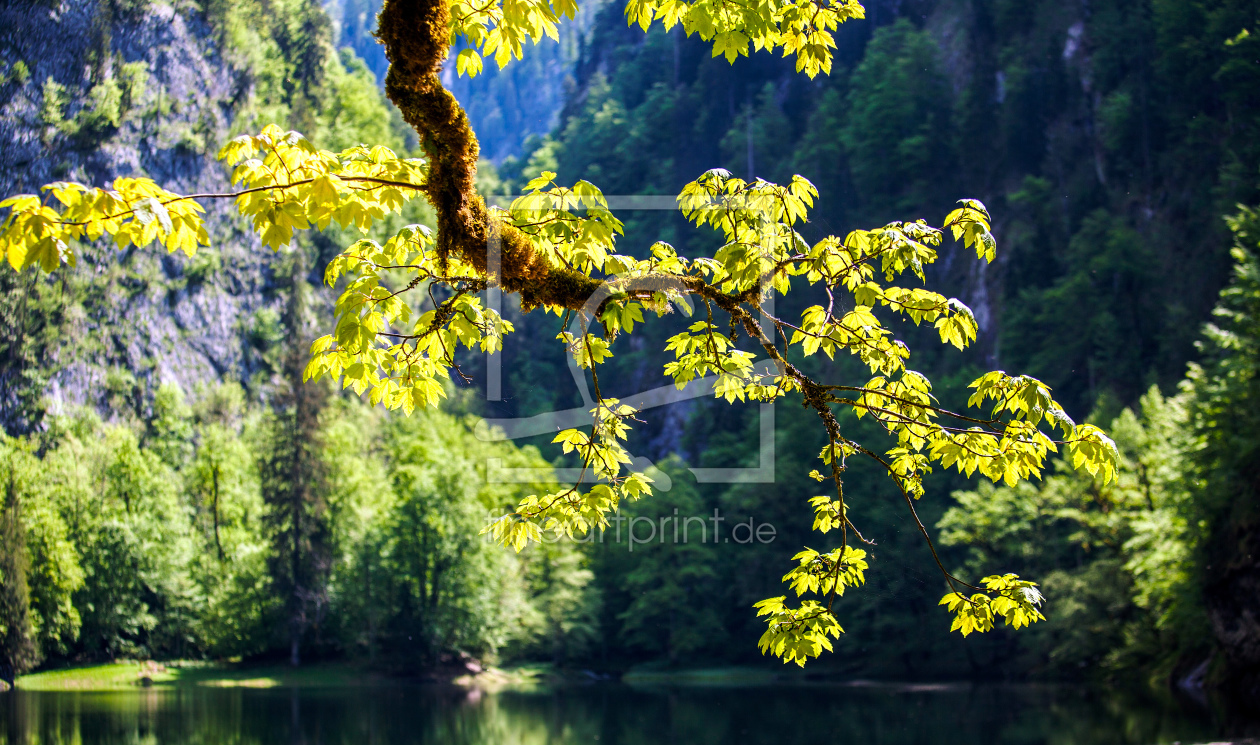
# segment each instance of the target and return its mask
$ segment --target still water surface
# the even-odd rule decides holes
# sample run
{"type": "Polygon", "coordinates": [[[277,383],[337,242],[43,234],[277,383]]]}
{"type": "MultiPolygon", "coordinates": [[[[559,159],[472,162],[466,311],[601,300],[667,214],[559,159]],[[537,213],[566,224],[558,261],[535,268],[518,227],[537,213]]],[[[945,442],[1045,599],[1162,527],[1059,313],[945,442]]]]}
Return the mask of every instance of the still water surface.
{"type": "Polygon", "coordinates": [[[862,745],[1051,745],[1101,745],[1205,742],[1213,735],[1210,721],[1173,704],[1161,705],[1108,691],[1029,686],[1014,687],[841,685],[754,687],[639,687],[616,684],[564,687],[541,692],[472,693],[444,688],[411,686],[343,689],[235,689],[187,688],[108,693],[19,691],[0,694],[0,743],[7,745],[142,745],[282,744],[287,745],[512,745],[592,743],[603,745],[772,743],[780,745],[827,743],[862,745]]]}

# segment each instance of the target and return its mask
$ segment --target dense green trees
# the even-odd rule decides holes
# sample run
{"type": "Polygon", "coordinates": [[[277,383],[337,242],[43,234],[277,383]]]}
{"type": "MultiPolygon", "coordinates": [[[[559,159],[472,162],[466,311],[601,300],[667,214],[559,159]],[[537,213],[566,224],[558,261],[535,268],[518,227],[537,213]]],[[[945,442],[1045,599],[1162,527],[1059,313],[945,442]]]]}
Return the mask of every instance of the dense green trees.
{"type": "Polygon", "coordinates": [[[200,390],[183,424],[192,428],[191,442],[197,444],[182,472],[183,491],[191,512],[189,529],[194,548],[187,568],[200,604],[192,618],[193,634],[206,654],[218,657],[248,657],[272,649],[279,639],[290,640],[274,626],[284,600],[273,589],[270,571],[274,539],[266,530],[267,507],[263,497],[261,455],[275,461],[267,447],[272,419],[263,411],[246,405],[242,389],[236,384],[224,384],[200,390]]]}
{"type": "MultiPolygon", "coordinates": [[[[455,354],[460,346],[493,354],[515,327],[474,295],[493,286],[520,296],[522,309],[543,308],[580,324],[557,335],[580,368],[590,369],[595,396],[590,431],[564,429],[552,441],[582,460],[576,485],[526,497],[482,531],[519,552],[549,529],[570,538],[604,529],[620,503],[651,493],[651,478],[633,469],[625,443],[638,410],[601,393],[596,367],[614,355],[611,346],[651,309],[658,317],[702,303],[707,317],[668,339],[665,373],[679,387],[709,375],[717,398],[768,403],[798,392],[828,437],[818,457],[829,473],[834,496],[811,497],[817,532],[838,531],[839,548],[798,553],[799,566],[783,578],[798,595],[815,595],[792,605],[781,595],[754,605],[767,625],[758,646],[763,652],[803,666],[843,633],[832,607],[845,590],[863,584],[867,553],[848,544],[865,538],[850,522],[842,478],[850,456],[871,458],[896,486],[929,548],[933,540],[913,507],[933,466],[1012,484],[1039,475],[1047,455],[1063,447],[1072,464],[1107,482],[1114,477],[1115,446],[1099,428],[1074,422],[1038,379],[996,370],[974,380],[968,406],[992,407],[975,418],[938,405],[928,378],[908,367],[909,347],[874,314],[879,308],[910,328],[930,324],[942,343],[963,350],[977,338],[977,316],[960,300],[893,281],[926,281],[925,267],[936,262],[947,234],[986,263],[997,258],[990,215],[981,202],[964,198],[936,229],[922,220],[824,237],[811,246],[794,226],[805,221],[819,192],[808,180],[795,174],[784,186],[712,168],[681,188],[678,199],[681,216],[723,241],[712,257],[691,260],[659,240],[646,260],[613,253],[623,224],[612,215],[599,189],[585,180],[564,188],[550,170],[531,180],[508,211],[491,211],[475,188],[477,138],[439,75],[453,38],[465,38],[456,69],[475,76],[487,53],[502,67],[578,10],[571,2],[466,6],[437,0],[425,3],[385,2],[377,30],[391,64],[384,89],[419,137],[428,160],[402,158],[384,146],[321,150],[300,134],[274,125],[230,140],[218,155],[232,167],[236,193],[181,196],[145,178],[117,178],[107,190],[64,181],[45,186],[60,208],[29,194],[10,197],[0,245],[14,270],[36,265],[47,273],[74,260],[74,244],[110,236],[119,247],[159,245],[191,256],[209,240],[198,199],[233,199],[268,248],[294,243],[295,231],[337,225],[369,233],[374,223],[421,194],[435,209],[438,232],[409,225],[384,242],[360,239],[330,261],[324,282],[345,285],[335,307],[336,331],[314,341],[303,380],[331,379],[380,405],[406,412],[439,404],[452,372],[466,379],[455,354]],[[849,384],[832,384],[797,365],[819,352],[846,352],[866,366],[849,384]],[[875,420],[891,439],[881,453],[844,434],[836,411],[875,420]],[[767,305],[774,294],[788,294],[795,278],[823,303],[780,317],[767,305]],[[757,372],[752,359],[764,352],[775,369],[757,372]],[[728,320],[729,334],[714,320],[714,308],[728,320]],[[407,291],[423,285],[429,297],[414,299],[407,291]],[[741,329],[755,352],[737,346],[741,329]]],[[[865,15],[857,1],[766,3],[760,12],[734,13],[708,3],[631,1],[625,10],[646,32],[656,20],[697,36],[730,62],[754,49],[781,49],[809,78],[831,70],[837,25],[865,15]]],[[[317,578],[326,572],[318,516],[323,510],[305,438],[315,429],[305,422],[280,438],[295,454],[282,458],[288,492],[270,499],[273,530],[291,567],[281,582],[290,598],[291,658],[295,664],[310,605],[324,605],[317,578]]],[[[971,582],[952,574],[931,550],[949,592],[941,601],[964,636],[1002,621],[1016,629],[1042,618],[1036,584],[1009,574],[971,582]]],[[[421,597],[428,603],[438,587],[421,581],[421,597]]],[[[284,364],[293,397],[297,365],[284,364]]],[[[281,407],[301,422],[303,404],[281,407]]],[[[913,162],[914,147],[896,157],[913,162]]]]}
{"type": "MultiPolygon", "coordinates": [[[[1077,425],[1050,396],[1045,384],[997,370],[974,380],[971,405],[993,402],[989,420],[960,415],[937,406],[926,377],[906,367],[909,350],[873,314],[875,306],[902,315],[914,325],[931,322],[941,340],[962,349],[977,337],[977,318],[964,304],[934,292],[880,284],[871,265],[878,259],[886,283],[901,273],[924,279],[945,234],[920,222],[827,237],[810,247],[796,230],[818,193],[809,181],[793,176],[788,187],[709,170],[681,190],[683,216],[717,229],[725,242],[712,259],[693,264],[671,246],[657,242],[647,260],[610,255],[621,224],[605,208],[598,189],[581,180],[572,191],[556,185],[551,171],[525,185],[529,193],[504,214],[491,214],[473,190],[475,138],[435,72],[452,36],[465,36],[470,46],[459,53],[459,70],[476,72],[481,52],[494,54],[500,65],[519,55],[522,39],[552,34],[559,14],[571,17],[576,8],[566,3],[475,7],[385,5],[380,32],[392,65],[385,87],[431,158],[424,183],[421,163],[400,159],[384,148],[318,151],[297,134],[270,127],[227,144],[222,153],[245,190],[238,196],[266,246],[291,243],[295,230],[336,221],[363,229],[419,192],[436,208],[439,227],[436,243],[424,230],[408,227],[384,244],[363,240],[333,260],[327,278],[350,277],[337,308],[336,333],[317,340],[304,378],[329,376],[373,400],[407,411],[438,403],[443,379],[460,370],[453,351],[459,344],[493,352],[513,327],[470,296],[492,284],[520,293],[525,307],[543,306],[567,317],[602,289],[612,292],[593,314],[603,324],[603,339],[593,339],[583,314],[581,335],[560,334],[581,367],[591,368],[597,398],[590,435],[572,428],[556,436],[566,452],[578,451],[584,471],[608,482],[583,494],[576,487],[522,499],[515,511],[489,529],[502,542],[519,550],[546,528],[569,536],[607,527],[607,513],[651,490],[638,472],[621,475],[632,408],[601,396],[594,367],[611,355],[610,344],[649,308],[662,315],[692,295],[705,303],[708,319],[669,339],[676,358],[665,370],[680,386],[707,371],[716,374],[719,396],[770,402],[794,390],[818,414],[828,437],[819,458],[829,466],[835,497],[812,497],[815,512],[833,517],[839,530],[840,548],[799,554],[802,564],[789,575],[799,596],[808,590],[822,596],[789,608],[780,596],[757,604],[768,621],[762,648],[799,664],[829,648],[840,624],[831,610],[838,594],[863,582],[866,552],[849,547],[850,526],[841,475],[850,456],[866,455],[885,468],[925,538],[931,541],[913,506],[934,463],[971,475],[976,471],[1009,485],[1038,474],[1056,443],[1037,427],[1045,423],[1062,431],[1062,442],[1074,467],[1084,467],[1106,483],[1113,475],[1114,447],[1093,425],[1077,425]],[[793,363],[821,351],[856,354],[875,377],[863,385],[826,385],[793,363]],[[768,284],[786,294],[794,276],[826,291],[828,303],[803,310],[799,325],[762,307],[768,284]],[[843,434],[833,406],[872,418],[897,437],[882,456],[843,434]],[[740,327],[777,365],[777,375],[753,375],[752,354],[734,347],[740,327]],[[413,304],[388,273],[402,270],[407,289],[429,281],[431,308],[416,303],[419,320],[409,333],[413,304]],[[492,268],[481,252],[491,233],[505,243],[505,263],[492,268]],[[730,334],[721,334],[713,321],[713,305],[729,315],[730,334]],[[433,286],[448,286],[451,296],[438,302],[433,286]]],[[[933,72],[933,47],[905,23],[879,33],[855,75],[849,100],[855,119],[842,131],[855,183],[873,190],[890,160],[913,171],[944,162],[927,142],[943,121],[946,88],[933,72]],[[928,74],[918,96],[911,85],[921,67],[928,74]]],[[[73,256],[70,242],[111,234],[121,246],[159,241],[191,255],[207,239],[191,200],[140,179],[117,179],[109,192],[66,183],[49,187],[64,208],[60,213],[33,197],[16,197],[5,225],[6,256],[14,267],[37,264],[49,271],[73,256]]],[[[287,597],[293,662],[312,606],[317,620],[325,601],[321,586],[329,568],[320,517],[326,509],[306,438],[316,431],[295,390],[296,364],[285,364],[293,404],[280,410],[300,425],[279,430],[279,463],[286,489],[274,489],[275,474],[263,473],[278,567],[288,558],[288,573],[272,570],[287,597]]],[[[863,15],[858,3],[768,6],[765,13],[732,17],[703,3],[630,3],[626,13],[646,30],[658,19],[668,28],[680,22],[730,62],[756,48],[781,48],[811,77],[832,67],[833,30],[845,20],[863,15]]],[[[988,631],[998,617],[1017,628],[1039,618],[1040,594],[1012,575],[983,579],[983,588],[956,577],[937,561],[950,592],[942,602],[956,615],[955,629],[988,631]]],[[[988,211],[973,200],[948,215],[945,224],[980,259],[996,258],[988,211]]],[[[274,35],[306,85],[313,39],[290,45],[287,32],[274,35]]],[[[418,563],[420,601],[432,606],[445,565],[418,563]]],[[[746,114],[748,168],[754,170],[754,106],[746,114]]],[[[299,105],[310,98],[308,90],[285,89],[285,100],[299,105]]],[[[763,90],[759,108],[766,110],[773,90],[763,90]]],[[[302,13],[286,21],[305,29],[302,13]]],[[[912,200],[918,187],[898,184],[912,200]]],[[[771,116],[769,131],[787,127],[771,116]]],[[[826,534],[832,519],[814,522],[826,534]]]]}
{"type": "MultiPolygon", "coordinates": [[[[1181,507],[1205,493],[1191,489],[1198,468],[1187,447],[1135,444],[1190,424],[1190,403],[1175,395],[1187,362],[1215,349],[1194,347],[1227,276],[1229,233],[1220,216],[1256,199],[1254,57],[1256,2],[1091,3],[1088,13],[1056,3],[999,2],[919,3],[910,17],[872,30],[863,24],[840,30],[836,73],[809,84],[769,60],[739,60],[733,72],[694,41],[660,34],[641,41],[613,16],[597,26],[578,91],[558,132],[500,170],[509,183],[545,164],[564,178],[588,178],[634,189],[669,178],[672,163],[719,163],[740,174],[752,173],[774,179],[786,168],[810,176],[822,195],[804,232],[863,223],[898,201],[920,211],[957,192],[980,194],[999,217],[995,232],[1010,251],[998,266],[938,268],[936,278],[963,290],[982,320],[980,349],[985,363],[1030,370],[1052,386],[1074,415],[1117,427],[1127,461],[1120,486],[1100,490],[1088,479],[1051,478],[1054,490],[995,491],[1034,522],[1054,527],[1039,538],[1020,532],[995,553],[1029,572],[1050,572],[1061,595],[1079,592],[1082,601],[1048,605],[1050,624],[1018,641],[968,643],[966,659],[950,658],[921,629],[922,582],[899,557],[913,555],[901,529],[884,533],[875,561],[895,561],[907,582],[878,589],[883,598],[867,608],[864,595],[847,601],[851,613],[899,644],[918,645],[904,660],[891,660],[853,623],[846,648],[862,671],[990,671],[1015,659],[1056,676],[1143,665],[1185,673],[1203,661],[1211,644],[1197,571],[1232,563],[1194,560],[1199,544],[1181,507]],[[939,158],[930,189],[919,190],[897,161],[881,164],[891,179],[859,182],[864,152],[838,136],[845,131],[939,158]],[[1167,503],[1158,509],[1130,507],[1106,530],[1092,523],[1097,491],[1128,505],[1135,453],[1158,467],[1167,503]],[[907,94],[945,85],[948,105],[907,94]],[[920,55],[920,65],[902,64],[894,51],[920,55]],[[1090,565],[1098,582],[1073,574],[1078,565],[1090,565]],[[1042,554],[1043,563],[1021,563],[1020,551],[1042,554]],[[1056,515],[1068,509],[1083,511],[1080,521],[1056,515]],[[691,113],[685,123],[671,117],[680,107],[691,113]],[[1144,413],[1115,419],[1125,406],[1144,413]],[[1077,621],[1077,642],[1065,636],[1077,621]],[[1158,383],[1161,399],[1146,395],[1158,383]]],[[[696,406],[679,426],[687,460],[699,465],[748,420],[696,406]]],[[[979,355],[959,362],[931,354],[922,364],[938,383],[968,376],[979,355]]],[[[957,541],[945,550],[952,565],[980,571],[954,521],[964,512],[955,509],[944,526],[957,541]]],[[[662,234],[659,217],[626,214],[627,244],[662,234]]],[[[708,597],[719,597],[760,561],[747,553],[734,559],[740,568],[707,586],[708,597]]],[[[670,241],[688,256],[708,252],[706,238],[664,226],[670,241]]],[[[802,432],[780,422],[779,452],[820,446],[802,432]]],[[[769,514],[794,489],[781,482],[773,494],[739,500],[769,514]]],[[[637,355],[611,371],[629,386],[648,384],[637,355]]],[[[1238,532],[1212,543],[1245,555],[1238,532]]],[[[876,487],[851,470],[849,488],[873,494],[876,487]]],[[[522,380],[510,388],[514,397],[545,395],[522,380]]],[[[961,495],[981,494],[973,484],[942,480],[961,495]]],[[[747,491],[736,487],[708,496],[716,504],[747,491]]],[[[966,503],[983,517],[988,498],[971,496],[966,503]]],[[[523,335],[532,333],[528,317],[512,317],[523,335]]],[[[754,597],[724,599],[733,610],[754,597]]],[[[925,345],[910,333],[908,340],[919,356],[925,345]]],[[[1245,505],[1255,501],[1236,489],[1231,494],[1245,505]]]]}
{"type": "MultiPolygon", "coordinates": [[[[1108,392],[1130,406],[1156,382],[1167,392],[1175,386],[1228,273],[1229,236],[1220,217],[1256,200],[1256,132],[1254,30],[1255,0],[1174,3],[1104,0],[1085,10],[1051,2],[979,0],[955,5],[925,1],[903,15],[880,9],[885,26],[846,24],[837,31],[837,70],[812,82],[793,73],[791,61],[755,56],[729,67],[695,40],[651,33],[644,41],[611,13],[595,28],[577,91],[557,132],[500,169],[516,189],[548,162],[564,182],[584,177],[614,193],[669,193],[714,163],[747,177],[750,150],[755,174],[778,182],[797,172],[811,179],[821,194],[804,234],[832,232],[943,207],[962,193],[979,196],[997,217],[996,236],[1010,249],[996,267],[970,267],[961,261],[941,262],[933,276],[964,298],[983,319],[979,356],[1045,379],[1074,416],[1083,417],[1108,392]]],[[[648,244],[659,236],[689,256],[713,250],[708,238],[632,212],[625,215],[628,245],[648,244]]],[[[933,359],[944,370],[956,363],[933,359]]]]}
{"type": "Polygon", "coordinates": [[[1228,221],[1235,236],[1235,278],[1222,293],[1213,322],[1205,327],[1202,363],[1193,364],[1175,396],[1165,398],[1155,387],[1142,397],[1139,410],[1124,409],[1110,426],[1123,455],[1118,482],[1108,487],[1062,470],[1039,486],[1022,485],[1014,489],[987,487],[955,494],[958,503],[940,522],[945,543],[967,548],[966,560],[979,567],[999,564],[1024,567],[1045,577],[1047,590],[1062,598],[1045,627],[1021,642],[1021,653],[1033,663],[1060,670],[1086,665],[1120,668],[1143,664],[1164,675],[1176,670],[1183,674],[1210,657],[1213,632],[1224,653],[1211,673],[1251,696],[1255,696],[1254,632],[1247,631],[1245,617],[1254,611],[1256,508],[1255,482],[1256,344],[1260,297],[1255,210],[1246,208],[1228,221]]]}
{"type": "Polygon", "coordinates": [[[722,542],[716,531],[720,526],[724,533],[731,527],[714,523],[680,462],[662,463],[662,470],[676,480],[668,499],[628,505],[620,513],[615,538],[610,534],[599,555],[602,582],[624,594],[625,608],[620,608],[615,620],[618,638],[632,653],[676,664],[722,648],[730,641],[721,616],[724,607],[719,603],[690,603],[690,599],[711,593],[720,582],[718,545],[722,542]]]}
{"type": "Polygon", "coordinates": [[[30,640],[25,647],[6,641],[7,662],[20,672],[41,658],[97,659],[110,656],[249,657],[272,652],[289,656],[295,641],[310,654],[371,658],[400,672],[438,663],[456,652],[494,660],[506,655],[564,659],[581,654],[596,634],[587,560],[572,543],[549,544],[515,557],[476,537],[491,512],[518,498],[522,487],[485,481],[490,457],[509,467],[548,469],[536,452],[477,442],[467,419],[435,412],[393,422],[345,400],[330,399],[304,440],[321,468],[321,513],[300,515],[323,531],[317,545],[304,527],[298,557],[301,586],[292,582],[292,471],[274,468],[293,452],[290,442],[276,437],[275,413],[244,407],[238,388],[222,386],[193,393],[191,406],[170,386],[157,396],[165,403],[149,422],[105,424],[86,411],[55,418],[52,430],[32,440],[5,439],[0,455],[6,464],[5,561],[0,610],[6,640],[30,640]],[[269,506],[267,488],[287,495],[269,506]]]}
{"type": "MultiPolygon", "coordinates": [[[[337,244],[320,238],[278,260],[276,302],[250,318],[250,378],[184,392],[172,384],[146,386],[124,368],[111,374],[113,394],[102,399],[108,423],[86,410],[45,415],[43,395],[49,377],[80,355],[110,355],[108,342],[75,336],[75,324],[98,316],[114,282],[135,282],[131,261],[109,266],[105,281],[77,276],[49,280],[14,274],[4,276],[3,397],[13,433],[37,432],[2,444],[15,495],[4,557],[16,566],[29,555],[29,568],[11,571],[2,589],[15,597],[29,584],[30,601],[6,604],[2,624],[17,640],[25,627],[33,646],[10,645],[18,671],[41,659],[93,659],[116,655],[251,657],[267,654],[360,655],[411,669],[456,654],[565,656],[571,638],[589,641],[593,631],[584,557],[564,545],[518,558],[502,555],[474,538],[488,510],[516,500],[517,486],[475,488],[488,456],[544,470],[548,464],[507,446],[478,450],[465,421],[452,418],[395,432],[387,422],[301,381],[311,323],[329,301],[309,285],[337,244]],[[417,526],[442,523],[438,513],[450,515],[443,540],[416,546],[417,526]],[[440,478],[423,454],[442,451],[442,463],[465,463],[460,479],[440,478]],[[428,587],[425,605],[408,604],[407,587],[428,587]],[[430,478],[412,481],[415,470],[428,470],[430,478]],[[440,434],[456,441],[421,443],[440,434]]],[[[403,148],[405,137],[361,61],[333,50],[327,20],[317,3],[285,3],[264,14],[254,2],[210,2],[206,13],[230,60],[251,80],[251,95],[237,103],[236,127],[263,118],[301,122],[323,142],[342,147],[367,140],[403,148]]],[[[185,266],[190,284],[211,283],[222,262],[212,251],[185,266]]]]}
{"type": "Polygon", "coordinates": [[[580,632],[591,600],[586,597],[590,576],[583,568],[584,560],[572,543],[541,546],[518,559],[502,553],[477,533],[522,487],[492,481],[489,468],[548,468],[535,451],[481,442],[472,436],[470,419],[447,415],[432,415],[392,421],[387,427],[386,442],[393,465],[389,472],[394,498],[381,504],[380,564],[366,593],[371,592],[380,614],[375,640],[366,642],[381,648],[394,665],[434,665],[453,649],[479,656],[494,655],[497,650],[532,651],[547,658],[580,652],[584,640],[580,632]]]}
{"type": "MultiPolygon", "coordinates": [[[[929,204],[949,202],[939,175],[953,169],[952,150],[949,140],[950,99],[937,45],[930,35],[914,27],[907,19],[902,19],[875,32],[851,78],[849,91],[843,107],[846,119],[838,132],[845,154],[854,189],[864,209],[859,213],[867,220],[887,220],[929,204]]],[[[814,137],[826,136],[815,129],[814,137]]]]}

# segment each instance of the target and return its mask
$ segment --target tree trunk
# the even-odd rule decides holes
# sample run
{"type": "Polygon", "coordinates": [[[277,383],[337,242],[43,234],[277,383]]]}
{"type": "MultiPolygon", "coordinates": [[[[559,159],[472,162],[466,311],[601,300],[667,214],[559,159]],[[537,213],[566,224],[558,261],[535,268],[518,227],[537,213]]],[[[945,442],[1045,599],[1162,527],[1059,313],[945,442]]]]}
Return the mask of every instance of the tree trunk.
{"type": "Polygon", "coordinates": [[[215,541],[218,557],[221,562],[224,558],[224,552],[221,544],[220,531],[219,508],[219,466],[217,463],[212,466],[212,479],[213,487],[212,502],[213,524],[215,541]]]}

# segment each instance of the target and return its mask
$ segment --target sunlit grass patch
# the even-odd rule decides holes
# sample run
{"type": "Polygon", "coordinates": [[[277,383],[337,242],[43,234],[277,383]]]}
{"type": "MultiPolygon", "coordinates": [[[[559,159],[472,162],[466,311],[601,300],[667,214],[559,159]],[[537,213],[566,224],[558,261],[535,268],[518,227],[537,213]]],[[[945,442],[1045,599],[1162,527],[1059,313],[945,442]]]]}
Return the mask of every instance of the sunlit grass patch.
{"type": "Polygon", "coordinates": [[[248,688],[299,687],[351,687],[377,684],[380,678],[348,664],[316,664],[293,668],[286,665],[248,666],[198,661],[175,661],[160,663],[152,661],[116,661],[109,663],[80,666],[42,672],[18,677],[17,688],[35,691],[109,691],[190,686],[248,688]]]}
{"type": "Polygon", "coordinates": [[[110,663],[74,667],[37,673],[19,677],[17,687],[24,690],[48,691],[67,690],[107,690],[130,689],[144,686],[147,678],[148,685],[170,684],[178,678],[180,671],[149,661],[117,661],[110,663]]]}

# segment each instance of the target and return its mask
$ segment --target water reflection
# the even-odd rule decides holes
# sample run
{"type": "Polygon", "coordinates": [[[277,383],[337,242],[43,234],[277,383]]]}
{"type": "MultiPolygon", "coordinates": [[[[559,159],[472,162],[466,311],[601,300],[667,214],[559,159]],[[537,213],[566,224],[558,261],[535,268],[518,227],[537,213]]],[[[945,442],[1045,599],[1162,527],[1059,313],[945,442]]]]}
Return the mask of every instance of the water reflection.
{"type": "Polygon", "coordinates": [[[1074,745],[1184,743],[1208,741],[1213,734],[1209,721],[1177,707],[1106,692],[1057,687],[869,686],[817,684],[809,686],[649,688],[613,685],[560,687],[546,692],[482,694],[444,688],[407,686],[345,689],[153,689],[119,693],[15,692],[0,694],[0,742],[4,745],[224,744],[355,745],[477,745],[598,743],[604,745],[774,743],[778,745],[849,743],[856,745],[1025,745],[1074,745]]]}

